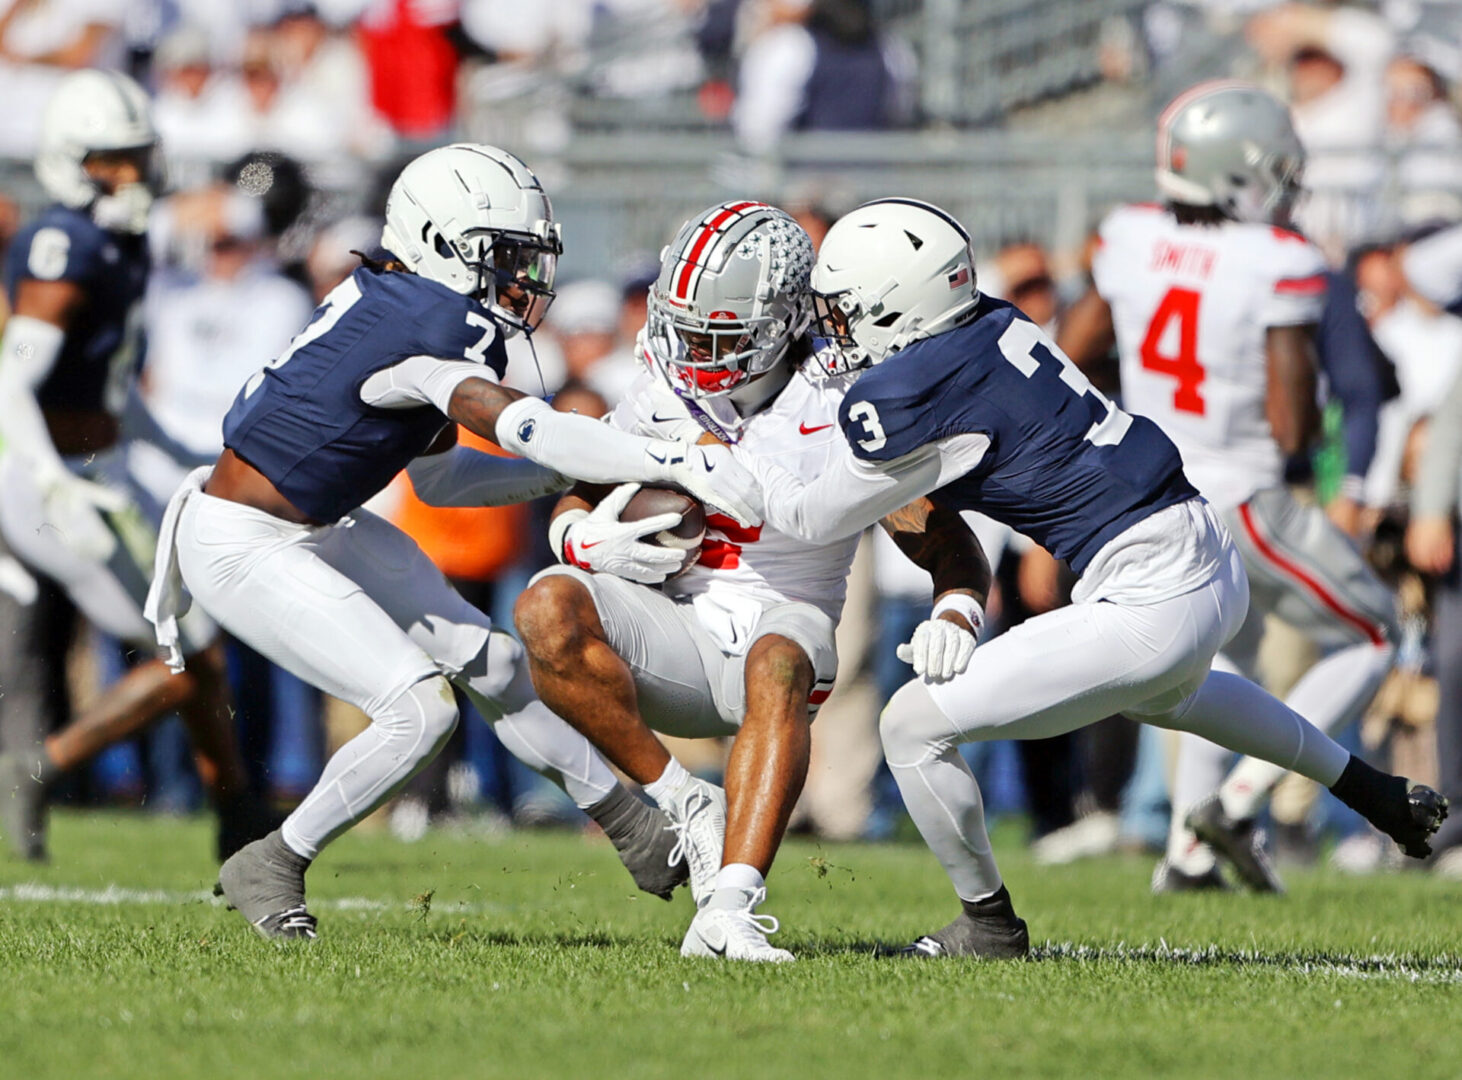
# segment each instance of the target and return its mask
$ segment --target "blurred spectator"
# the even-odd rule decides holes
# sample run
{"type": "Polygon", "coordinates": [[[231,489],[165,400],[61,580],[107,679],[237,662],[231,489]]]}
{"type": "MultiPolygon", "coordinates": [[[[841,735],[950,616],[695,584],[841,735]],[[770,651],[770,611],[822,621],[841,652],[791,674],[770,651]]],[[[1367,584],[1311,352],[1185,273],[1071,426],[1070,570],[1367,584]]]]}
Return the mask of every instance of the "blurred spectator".
{"type": "Polygon", "coordinates": [[[373,106],[400,137],[423,148],[445,138],[453,124],[456,108],[456,79],[458,55],[449,35],[457,15],[457,0],[371,0],[361,17],[357,33],[369,73],[370,95],[373,106]]]}
{"type": "Polygon", "coordinates": [[[901,126],[910,120],[908,93],[915,69],[906,45],[878,33],[867,0],[766,0],[761,15],[764,25],[748,46],[741,61],[732,128],[745,151],[758,154],[770,152],[788,130],[879,130],[901,126]]]}
{"type": "Polygon", "coordinates": [[[313,301],[318,305],[333,288],[354,272],[361,264],[357,252],[370,253],[379,243],[381,228],[380,220],[359,216],[352,216],[335,222],[321,230],[315,237],[306,256],[305,267],[313,301]]]}
{"type": "Polygon", "coordinates": [[[1038,325],[1053,335],[1060,310],[1059,295],[1046,250],[1038,242],[1019,240],[1003,245],[988,265],[980,268],[978,279],[982,292],[1012,303],[1038,325]]]}
{"type": "Polygon", "coordinates": [[[621,291],[609,282],[590,280],[573,283],[560,289],[549,316],[550,325],[563,353],[567,383],[584,385],[599,395],[611,407],[622,398],[640,370],[632,354],[621,349],[619,336],[622,302],[621,291]]]}
{"type": "Polygon", "coordinates": [[[1365,503],[1371,507],[1385,508],[1395,501],[1400,490],[1401,467],[1412,428],[1435,409],[1462,370],[1462,319],[1442,311],[1407,287],[1397,251],[1387,246],[1362,252],[1356,261],[1356,279],[1360,292],[1360,305],[1376,343],[1394,366],[1400,393],[1381,410],[1377,451],[1365,483],[1365,503]]]}
{"type": "Polygon", "coordinates": [[[1458,73],[1450,67],[1457,62],[1456,48],[1417,42],[1388,65],[1385,75],[1386,109],[1385,146],[1398,155],[1397,178],[1401,201],[1398,211],[1402,222],[1421,222],[1445,215],[1455,217],[1462,206],[1462,125],[1448,96],[1448,81],[1458,73]],[[1440,70],[1446,64],[1447,76],[1440,70]]]}
{"type": "Polygon", "coordinates": [[[1251,43],[1266,62],[1286,69],[1296,131],[1309,154],[1304,181],[1311,194],[1297,212],[1306,233],[1337,263],[1354,240],[1374,230],[1379,210],[1376,197],[1385,173],[1380,152],[1387,113],[1383,74],[1395,50],[1395,35],[1389,24],[1377,13],[1357,7],[1287,3],[1252,18],[1247,32],[1251,43]]]}
{"type": "Polygon", "coordinates": [[[154,107],[154,116],[168,163],[170,182],[180,187],[196,186],[210,177],[213,165],[237,155],[246,145],[242,121],[244,106],[241,86],[216,67],[208,35],[200,26],[184,25],[172,30],[159,43],[152,59],[158,83],[154,107]]]}
{"type": "Polygon", "coordinates": [[[36,150],[41,113],[66,72],[87,67],[119,67],[124,55],[119,31],[126,8],[126,0],[0,0],[0,87],[4,87],[3,106],[0,110],[0,156],[30,158],[36,150]]]}

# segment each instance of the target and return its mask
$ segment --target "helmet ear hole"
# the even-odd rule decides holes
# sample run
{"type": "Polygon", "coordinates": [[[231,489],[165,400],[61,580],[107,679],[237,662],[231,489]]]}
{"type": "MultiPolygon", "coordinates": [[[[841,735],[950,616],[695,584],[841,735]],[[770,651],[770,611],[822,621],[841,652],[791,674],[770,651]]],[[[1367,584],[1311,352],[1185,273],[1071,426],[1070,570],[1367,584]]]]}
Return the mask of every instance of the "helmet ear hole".
{"type": "Polygon", "coordinates": [[[433,235],[433,244],[436,254],[442,258],[449,259],[453,257],[453,252],[445,237],[438,232],[433,235]]]}

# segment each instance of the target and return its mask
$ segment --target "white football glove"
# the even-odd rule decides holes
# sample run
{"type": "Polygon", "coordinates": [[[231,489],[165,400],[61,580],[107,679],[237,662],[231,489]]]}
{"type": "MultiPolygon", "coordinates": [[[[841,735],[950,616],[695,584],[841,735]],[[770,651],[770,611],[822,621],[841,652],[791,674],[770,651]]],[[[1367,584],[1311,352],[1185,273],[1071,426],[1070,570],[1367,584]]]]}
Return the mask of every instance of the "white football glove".
{"type": "Polygon", "coordinates": [[[87,561],[104,562],[111,557],[117,546],[117,537],[103,517],[104,512],[120,512],[130,506],[126,494],[63,470],[41,476],[44,523],[47,532],[54,530],[55,539],[68,549],[87,561]]]}
{"type": "Polygon", "coordinates": [[[952,621],[934,617],[919,624],[914,631],[910,642],[898,646],[895,653],[899,659],[912,665],[916,674],[930,682],[943,683],[966,670],[978,642],[975,635],[952,621]]]}
{"type": "Polygon", "coordinates": [[[709,507],[725,513],[744,526],[754,526],[762,522],[762,499],[759,485],[753,475],[734,458],[729,448],[719,444],[700,445],[680,440],[656,442],[647,453],[661,466],[659,479],[678,486],[709,507]]]}
{"type": "Polygon", "coordinates": [[[591,511],[571,523],[563,534],[563,553],[567,562],[586,570],[610,574],[640,584],[658,584],[683,567],[687,552],[645,543],[642,538],[673,527],[680,522],[679,514],[667,513],[630,522],[620,522],[619,516],[640,486],[634,482],[617,486],[591,511]]]}

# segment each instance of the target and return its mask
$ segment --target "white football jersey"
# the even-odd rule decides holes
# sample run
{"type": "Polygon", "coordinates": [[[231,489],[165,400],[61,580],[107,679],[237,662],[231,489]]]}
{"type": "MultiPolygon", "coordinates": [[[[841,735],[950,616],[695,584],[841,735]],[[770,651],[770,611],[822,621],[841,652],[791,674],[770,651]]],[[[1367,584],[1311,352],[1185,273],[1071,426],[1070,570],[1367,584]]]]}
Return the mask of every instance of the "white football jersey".
{"type": "Polygon", "coordinates": [[[1238,505],[1254,492],[1281,483],[1283,462],[1266,417],[1266,328],[1317,323],[1324,303],[1326,264],[1318,249],[1299,234],[1267,225],[1230,222],[1214,226],[1181,225],[1162,206],[1140,205],[1118,208],[1100,227],[1101,243],[1092,267],[1096,288],[1111,308],[1120,358],[1123,409],[1153,419],[1178,447],[1189,479],[1219,510],[1238,505]]]}
{"type": "MultiPolygon", "coordinates": [[[[846,580],[858,542],[857,535],[831,544],[810,544],[762,525],[746,529],[724,515],[709,514],[706,536],[697,564],[663,586],[668,595],[690,598],[701,621],[727,654],[743,653],[757,620],[767,605],[791,601],[810,603],[838,622],[845,597],[846,580]]],[[[806,483],[828,467],[842,440],[837,411],[852,378],[813,378],[799,371],[771,404],[740,425],[737,446],[746,454],[769,457],[806,483]]],[[[695,440],[709,429],[691,414],[696,407],[679,397],[659,379],[645,371],[608,418],[613,426],[644,435],[695,440]]],[[[719,398],[700,403],[711,406],[723,404],[719,398]]]]}

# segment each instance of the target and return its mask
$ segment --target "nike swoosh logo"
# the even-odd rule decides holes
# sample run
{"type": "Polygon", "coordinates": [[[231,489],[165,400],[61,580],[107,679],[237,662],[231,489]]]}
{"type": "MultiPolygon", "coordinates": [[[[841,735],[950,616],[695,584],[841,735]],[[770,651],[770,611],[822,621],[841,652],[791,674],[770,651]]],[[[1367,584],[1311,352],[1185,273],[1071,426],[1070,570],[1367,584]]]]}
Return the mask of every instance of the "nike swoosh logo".
{"type": "Polygon", "coordinates": [[[577,546],[582,550],[586,550],[602,543],[604,541],[596,541],[592,542],[587,542],[581,543],[577,546]]]}
{"type": "Polygon", "coordinates": [[[659,416],[658,413],[652,411],[652,422],[668,422],[677,419],[674,415],[663,417],[659,416]]]}
{"type": "Polygon", "coordinates": [[[702,455],[704,470],[707,474],[713,472],[717,466],[711,462],[710,458],[702,450],[702,455]]]}
{"type": "Polygon", "coordinates": [[[799,425],[799,432],[803,435],[809,435],[822,430],[826,430],[834,425],[830,423],[812,427],[808,427],[804,422],[799,425]]]}
{"type": "Polygon", "coordinates": [[[646,450],[647,455],[658,463],[664,464],[666,460],[665,456],[658,455],[653,452],[654,451],[646,450]]]}
{"type": "Polygon", "coordinates": [[[700,933],[701,940],[712,953],[717,956],[724,957],[727,949],[727,943],[724,939],[718,947],[713,943],[702,933],[700,933]]]}

